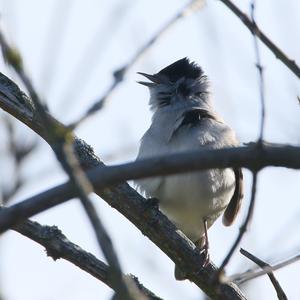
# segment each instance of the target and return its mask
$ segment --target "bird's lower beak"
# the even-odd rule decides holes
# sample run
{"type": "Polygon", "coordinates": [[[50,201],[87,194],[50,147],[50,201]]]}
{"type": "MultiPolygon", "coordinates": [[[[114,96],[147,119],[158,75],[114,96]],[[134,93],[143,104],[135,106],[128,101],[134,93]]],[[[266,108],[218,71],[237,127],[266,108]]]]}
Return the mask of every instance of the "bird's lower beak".
{"type": "Polygon", "coordinates": [[[137,83],[138,83],[145,86],[149,87],[153,87],[156,86],[156,83],[151,82],[137,81],[137,83]]]}

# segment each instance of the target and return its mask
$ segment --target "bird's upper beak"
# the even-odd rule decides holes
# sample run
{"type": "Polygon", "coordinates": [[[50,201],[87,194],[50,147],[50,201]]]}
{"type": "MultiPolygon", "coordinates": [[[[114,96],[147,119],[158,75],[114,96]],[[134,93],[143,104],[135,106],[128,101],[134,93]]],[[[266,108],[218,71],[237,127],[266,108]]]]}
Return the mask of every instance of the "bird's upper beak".
{"type": "Polygon", "coordinates": [[[157,75],[152,75],[140,72],[137,72],[137,74],[139,74],[145,77],[151,81],[152,82],[138,81],[136,82],[143,85],[144,85],[148,87],[153,87],[157,85],[158,84],[162,83],[162,78],[156,74],[157,75]]]}

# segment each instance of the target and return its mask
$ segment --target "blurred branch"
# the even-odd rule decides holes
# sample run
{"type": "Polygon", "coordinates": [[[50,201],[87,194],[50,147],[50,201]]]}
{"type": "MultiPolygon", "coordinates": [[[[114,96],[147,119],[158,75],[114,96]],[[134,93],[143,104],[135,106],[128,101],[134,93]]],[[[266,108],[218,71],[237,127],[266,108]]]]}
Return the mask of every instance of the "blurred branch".
{"type": "Polygon", "coordinates": [[[55,2],[51,12],[50,22],[48,26],[47,31],[45,35],[47,37],[44,44],[42,53],[43,53],[40,72],[39,76],[40,82],[40,88],[45,96],[51,89],[53,85],[53,80],[55,77],[55,73],[58,68],[58,61],[65,38],[65,34],[67,27],[68,22],[69,22],[73,6],[75,2],[71,0],[65,0],[63,1],[57,1],[55,2]]]}
{"type": "Polygon", "coordinates": [[[93,204],[89,199],[88,194],[93,191],[92,186],[87,179],[78,162],[73,152],[72,144],[73,140],[72,135],[69,130],[65,130],[57,131],[56,126],[52,124],[46,111],[46,107],[42,103],[30,79],[23,66],[22,58],[20,54],[8,44],[3,34],[0,29],[0,43],[4,59],[16,72],[24,84],[28,91],[39,116],[40,116],[41,124],[53,145],[52,147],[57,159],[69,177],[73,187],[77,192],[78,196],[91,223],[95,232],[99,246],[108,262],[111,269],[112,279],[113,284],[118,296],[122,295],[123,300],[130,300],[135,299],[132,293],[130,292],[129,287],[123,280],[121,268],[111,240],[97,213],[93,204]]]}
{"type": "Polygon", "coordinates": [[[59,154],[62,164],[66,164],[65,168],[73,184],[78,193],[84,208],[94,229],[98,243],[110,267],[112,283],[113,283],[113,288],[116,292],[118,296],[122,296],[124,300],[137,299],[130,290],[135,288],[126,283],[123,278],[120,264],[113,245],[112,241],[96,211],[96,209],[87,195],[94,191],[92,186],[82,170],[73,151],[72,143],[67,143],[63,145],[62,153],[59,154]]]}
{"type": "MultiPolygon", "coordinates": [[[[68,240],[66,236],[55,226],[43,226],[36,222],[28,220],[16,226],[12,229],[45,247],[48,256],[52,257],[55,261],[60,258],[65,259],[104,283],[111,288],[114,289],[114,283],[112,280],[111,268],[98,259],[92,254],[87,252],[77,245],[68,240]]],[[[138,280],[138,278],[132,275],[123,275],[122,275],[124,279],[128,278],[135,281],[137,286],[142,293],[149,299],[157,300],[161,299],[141,284],[138,280]]]]}
{"type": "Polygon", "coordinates": [[[219,269],[219,274],[222,278],[223,276],[223,272],[225,267],[228,263],[237,248],[241,241],[244,235],[248,228],[249,224],[251,221],[253,214],[255,202],[257,181],[257,173],[255,170],[252,175],[253,177],[252,183],[252,187],[250,203],[245,220],[239,230],[239,233],[237,237],[229,251],[222,263],[219,269]]]}
{"type": "Polygon", "coordinates": [[[136,1],[127,1],[119,0],[117,4],[114,4],[112,10],[108,12],[105,12],[105,19],[99,18],[99,23],[98,27],[87,43],[85,43],[83,51],[79,59],[73,68],[69,78],[68,78],[60,95],[58,103],[59,102],[63,104],[59,107],[64,111],[63,105],[68,104],[67,99],[72,99],[72,104],[76,106],[76,102],[81,96],[82,92],[85,88],[87,84],[94,75],[93,74],[95,69],[99,68],[99,57],[105,53],[105,48],[109,45],[111,40],[114,40],[119,28],[125,24],[124,19],[128,11],[136,1]],[[79,87],[81,88],[74,89],[74,86],[79,87]]]}
{"type": "MultiPolygon", "coordinates": [[[[104,188],[96,188],[95,192],[110,205],[115,208],[128,219],[148,237],[167,255],[182,269],[186,270],[189,278],[192,281],[213,299],[245,299],[240,290],[232,283],[222,283],[211,280],[215,277],[217,269],[211,262],[206,268],[200,268],[203,264],[203,258],[197,250],[194,244],[190,241],[158,210],[147,205],[147,201],[126,183],[104,188]]],[[[31,100],[10,80],[0,72],[0,107],[14,116],[33,130],[53,147],[39,119],[37,112],[32,104],[31,100]]],[[[77,157],[82,167],[86,170],[98,166],[107,169],[95,154],[92,148],[83,141],[73,135],[73,147],[77,157]]],[[[63,188],[54,189],[55,195],[52,199],[57,205],[64,197],[73,197],[74,190],[71,187],[71,185],[67,185],[69,189],[68,191],[63,188]]],[[[52,124],[58,128],[66,128],[50,115],[47,115],[52,124]]],[[[22,209],[15,213],[22,218],[22,209]]]]}
{"type": "Polygon", "coordinates": [[[300,78],[300,69],[299,67],[294,60],[291,59],[277,46],[262,32],[254,21],[251,21],[249,17],[244,13],[233,3],[229,0],[219,0],[229,8],[244,24],[250,31],[253,34],[259,38],[265,45],[275,56],[278,59],[285,65],[299,78],[300,78]]]}
{"type": "MultiPolygon", "coordinates": [[[[286,300],[288,299],[279,283],[272,272],[269,272],[267,273],[274,288],[277,294],[278,299],[281,300],[286,300]]],[[[241,248],[240,250],[241,254],[245,256],[252,261],[262,268],[266,267],[270,267],[270,265],[266,263],[247,251],[241,248]]]]}
{"type": "Polygon", "coordinates": [[[115,89],[124,79],[126,74],[129,70],[137,61],[141,56],[145,54],[166,31],[174,25],[177,21],[198,10],[202,7],[205,1],[203,0],[191,0],[175,15],[144,45],[138,50],[130,61],[125,65],[114,72],[114,80],[111,85],[106,92],[101,98],[96,100],[94,103],[79,119],[68,126],[73,129],[77,126],[83,121],[93,114],[102,109],[102,108],[109,97],[115,89]]]}
{"type": "Polygon", "coordinates": [[[15,168],[13,177],[10,181],[10,185],[6,185],[5,187],[2,187],[2,193],[0,202],[1,204],[1,199],[3,205],[7,204],[11,198],[15,195],[24,183],[21,176],[21,167],[24,161],[29,154],[36,148],[37,144],[37,140],[27,145],[22,141],[22,144],[17,142],[14,131],[15,131],[13,123],[9,118],[6,117],[2,120],[7,129],[9,149],[9,156],[13,159],[15,168]]]}

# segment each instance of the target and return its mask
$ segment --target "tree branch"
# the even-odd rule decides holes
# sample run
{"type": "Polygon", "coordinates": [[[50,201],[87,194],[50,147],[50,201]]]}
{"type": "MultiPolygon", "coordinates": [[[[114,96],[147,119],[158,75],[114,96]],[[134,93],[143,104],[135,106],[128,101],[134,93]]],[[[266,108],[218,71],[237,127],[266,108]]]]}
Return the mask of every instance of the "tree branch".
{"type": "Polygon", "coordinates": [[[225,280],[229,282],[234,281],[238,281],[239,283],[243,283],[252,279],[265,275],[269,273],[285,267],[289,265],[299,261],[300,259],[300,254],[299,254],[287,259],[280,263],[276,264],[272,266],[267,266],[263,267],[261,271],[254,272],[253,270],[248,271],[241,273],[235,274],[231,276],[226,277],[225,280]]]}
{"type": "MultiPolygon", "coordinates": [[[[242,239],[248,228],[253,216],[255,203],[256,199],[256,190],[257,182],[258,170],[254,170],[252,173],[253,179],[252,184],[250,204],[248,208],[247,214],[242,226],[240,226],[239,232],[233,244],[228,253],[225,257],[219,269],[219,274],[222,275],[225,267],[229,262],[235,251],[239,245],[242,239]]],[[[265,121],[265,106],[264,87],[264,83],[263,68],[261,64],[260,51],[259,52],[258,42],[255,33],[253,32],[254,47],[255,51],[256,61],[256,66],[258,70],[259,76],[260,93],[261,109],[261,117],[259,138],[258,139],[257,144],[263,146],[264,129],[265,121]]],[[[254,20],[255,10],[255,0],[251,1],[251,15],[252,21],[255,25],[255,18],[254,20]]]]}
{"type": "MultiPolygon", "coordinates": [[[[291,168],[300,169],[300,163],[299,159],[300,151],[300,147],[281,145],[272,145],[264,144],[264,148],[259,144],[254,144],[247,147],[227,148],[216,150],[206,150],[195,152],[179,154],[174,154],[166,156],[147,159],[115,166],[101,166],[94,168],[86,173],[96,192],[100,195],[109,195],[114,188],[107,188],[113,185],[121,183],[131,179],[137,179],[161,175],[168,175],[182,173],[189,171],[203,170],[214,168],[241,167],[247,167],[255,172],[266,166],[282,166],[291,168]]],[[[73,188],[71,182],[67,182],[35,195],[0,211],[0,233],[7,229],[18,221],[22,220],[42,211],[69,200],[77,196],[76,192],[73,188]]],[[[118,210],[126,210],[126,204],[118,202],[109,198],[107,202],[118,210]]],[[[125,189],[129,192],[135,191],[125,184],[121,184],[115,188],[125,189]]],[[[145,199],[141,197],[142,201],[145,204],[145,199]]],[[[117,194],[118,198],[121,194],[117,194]]]]}
{"type": "Polygon", "coordinates": [[[252,176],[253,176],[252,182],[252,186],[250,204],[247,213],[246,217],[241,227],[240,227],[238,235],[228,253],[222,263],[219,270],[219,275],[220,273],[221,277],[225,267],[228,263],[241,241],[244,235],[248,228],[248,226],[251,220],[253,215],[256,196],[257,178],[257,172],[253,172],[252,176]]]}
{"type": "MultiPolygon", "coordinates": [[[[260,128],[259,141],[262,142],[264,138],[265,117],[266,113],[265,95],[264,80],[264,69],[261,62],[261,58],[259,48],[257,36],[253,30],[253,35],[254,47],[256,59],[256,66],[258,71],[259,77],[259,90],[261,106],[261,117],[260,128]]],[[[256,25],[255,18],[255,0],[252,0],[251,7],[251,15],[252,23],[256,25]]]]}
{"type": "MultiPolygon", "coordinates": [[[[55,226],[43,226],[36,222],[28,220],[12,228],[14,230],[45,247],[48,256],[52,257],[55,261],[60,258],[65,259],[104,283],[111,288],[114,289],[114,285],[110,268],[103,262],[98,259],[91,253],[87,252],[77,245],[68,240],[66,236],[55,226]]],[[[150,299],[157,300],[161,299],[141,284],[135,276],[131,275],[123,275],[123,277],[126,281],[126,278],[133,279],[137,284],[137,286],[142,293],[150,299]]]]}
{"type": "MultiPolygon", "coordinates": [[[[286,300],[288,299],[278,281],[275,277],[272,271],[270,271],[269,273],[268,271],[268,276],[277,294],[278,299],[281,300],[286,300]]],[[[241,254],[242,254],[255,263],[262,268],[266,267],[270,267],[270,265],[266,263],[252,254],[247,251],[243,249],[240,249],[241,254]]]]}
{"type": "Polygon", "coordinates": [[[229,0],[219,0],[228,7],[244,24],[250,31],[252,34],[256,35],[275,56],[278,59],[285,65],[299,78],[300,78],[300,69],[299,67],[294,60],[291,59],[277,46],[261,31],[255,22],[251,21],[251,19],[244,13],[233,3],[229,0]]]}
{"type": "MultiPolygon", "coordinates": [[[[182,269],[186,270],[189,279],[201,288],[210,297],[214,299],[246,299],[236,285],[229,283],[224,284],[213,280],[216,274],[216,267],[211,263],[205,268],[200,268],[203,264],[203,258],[192,243],[159,211],[154,208],[149,208],[146,203],[147,201],[126,183],[124,183],[108,188],[95,189],[95,192],[109,204],[116,209],[128,219],[148,237],[167,255],[182,269]]],[[[31,101],[19,89],[16,85],[0,72],[0,107],[7,111],[32,129],[43,138],[52,146],[50,142],[47,138],[31,101]]],[[[74,136],[74,150],[83,168],[86,169],[98,166],[106,167],[94,153],[92,148],[83,141],[74,136]]],[[[59,203],[62,197],[58,191],[65,192],[64,188],[52,189],[54,196],[53,200],[59,203]]],[[[47,117],[59,130],[65,127],[51,116],[47,117]]],[[[70,190],[64,195],[68,197],[74,196],[70,190]]],[[[20,210],[17,214],[22,214],[20,210]]]]}
{"type": "Polygon", "coordinates": [[[27,89],[35,107],[38,115],[40,116],[41,124],[53,146],[52,148],[60,165],[69,177],[71,183],[76,191],[86,213],[94,230],[99,246],[108,262],[111,269],[112,279],[117,296],[121,297],[125,300],[130,300],[137,299],[130,292],[129,287],[123,280],[121,268],[118,258],[114,249],[113,244],[108,234],[99,217],[93,204],[87,195],[93,191],[92,187],[81,168],[73,151],[73,139],[70,130],[65,130],[57,131],[56,126],[52,126],[51,120],[48,120],[48,116],[46,106],[42,102],[31,81],[31,80],[23,66],[22,57],[17,51],[8,44],[1,30],[0,31],[0,43],[4,59],[15,71],[27,89]]]}

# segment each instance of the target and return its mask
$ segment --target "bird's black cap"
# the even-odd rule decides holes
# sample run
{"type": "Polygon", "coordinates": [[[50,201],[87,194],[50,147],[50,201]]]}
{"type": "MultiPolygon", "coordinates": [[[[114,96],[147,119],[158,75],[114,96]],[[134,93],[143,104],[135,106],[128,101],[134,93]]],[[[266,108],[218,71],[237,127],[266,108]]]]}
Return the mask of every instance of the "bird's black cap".
{"type": "Polygon", "coordinates": [[[181,78],[185,78],[196,79],[202,76],[203,72],[200,66],[199,66],[194,62],[190,62],[188,58],[186,57],[177,61],[166,67],[153,76],[160,76],[162,75],[168,78],[171,82],[175,82],[181,78]]]}

